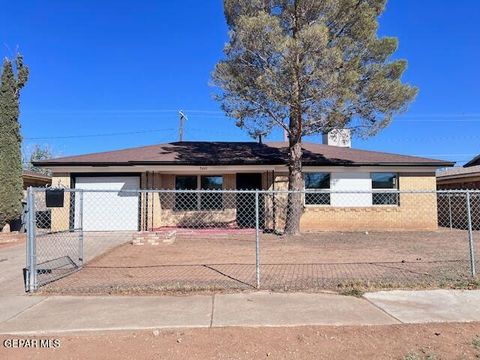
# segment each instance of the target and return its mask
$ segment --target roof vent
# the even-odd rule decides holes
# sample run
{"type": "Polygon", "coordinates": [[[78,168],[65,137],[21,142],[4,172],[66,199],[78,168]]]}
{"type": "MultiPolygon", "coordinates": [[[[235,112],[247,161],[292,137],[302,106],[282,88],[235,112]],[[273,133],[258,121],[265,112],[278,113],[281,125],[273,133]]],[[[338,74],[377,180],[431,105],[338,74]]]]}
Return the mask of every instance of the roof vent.
{"type": "Polygon", "coordinates": [[[351,130],[349,129],[334,129],[327,133],[323,134],[323,144],[326,145],[341,147],[346,147],[350,148],[352,147],[351,136],[351,130]]]}

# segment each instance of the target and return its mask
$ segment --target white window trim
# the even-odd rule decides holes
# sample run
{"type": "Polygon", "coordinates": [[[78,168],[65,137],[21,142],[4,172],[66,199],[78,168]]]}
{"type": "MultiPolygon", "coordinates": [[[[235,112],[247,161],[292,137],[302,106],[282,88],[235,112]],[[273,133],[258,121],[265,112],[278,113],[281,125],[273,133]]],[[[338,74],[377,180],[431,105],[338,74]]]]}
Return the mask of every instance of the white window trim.
{"type": "Polygon", "coordinates": [[[399,189],[399,173],[397,172],[391,172],[387,171],[379,172],[381,171],[377,171],[375,172],[371,172],[370,175],[372,182],[372,207],[399,207],[400,205],[400,196],[398,193],[398,199],[396,204],[374,204],[373,201],[373,196],[375,192],[379,190],[380,191],[384,192],[391,191],[391,190],[398,191],[399,189]],[[373,188],[373,174],[383,174],[381,173],[388,174],[395,174],[396,183],[394,188],[373,188]]]}
{"type": "MultiPolygon", "coordinates": [[[[319,171],[306,171],[302,173],[305,174],[312,174],[319,173],[328,174],[329,176],[329,188],[317,189],[307,189],[305,185],[305,180],[303,176],[303,187],[304,191],[310,190],[311,191],[315,192],[315,190],[320,190],[318,191],[327,190],[331,190],[331,172],[319,171]]],[[[303,206],[306,208],[326,207],[330,207],[332,205],[330,204],[307,204],[306,201],[306,193],[304,193],[303,196],[303,206]]],[[[330,201],[331,203],[331,198],[330,201]]]]}

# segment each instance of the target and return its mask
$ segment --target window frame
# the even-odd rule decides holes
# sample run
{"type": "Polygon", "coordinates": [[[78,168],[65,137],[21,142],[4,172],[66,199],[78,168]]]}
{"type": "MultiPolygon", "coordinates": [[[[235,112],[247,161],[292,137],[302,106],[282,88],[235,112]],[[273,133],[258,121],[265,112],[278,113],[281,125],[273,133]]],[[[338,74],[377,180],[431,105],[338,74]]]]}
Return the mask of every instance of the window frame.
{"type": "Polygon", "coordinates": [[[399,187],[399,172],[389,172],[385,171],[383,172],[370,172],[370,176],[372,183],[372,206],[395,207],[400,207],[400,194],[398,193],[399,187]],[[374,174],[390,174],[394,175],[394,183],[392,188],[382,188],[373,186],[374,182],[374,174]],[[395,203],[385,204],[379,203],[375,203],[374,199],[376,194],[383,194],[390,195],[394,194],[396,201],[395,203]],[[388,192],[388,190],[394,190],[394,192],[388,192]],[[378,190],[381,190],[381,192],[374,192],[378,190]]]}
{"type": "MultiPolygon", "coordinates": [[[[184,174],[180,175],[175,175],[175,179],[174,184],[175,191],[180,191],[185,190],[183,191],[194,190],[198,190],[198,175],[195,175],[184,174]],[[196,184],[195,188],[193,189],[177,189],[177,179],[181,177],[188,177],[195,178],[196,184]]],[[[196,198],[196,205],[191,207],[179,206],[177,205],[177,201],[179,201],[178,193],[177,195],[175,192],[174,204],[174,208],[172,209],[176,212],[195,211],[197,211],[199,207],[199,198],[198,194],[186,193],[182,193],[185,194],[181,196],[185,197],[187,195],[192,195],[192,203],[196,198]]]]}
{"type": "Polygon", "coordinates": [[[303,185],[305,193],[304,192],[303,201],[304,207],[324,207],[331,206],[331,193],[329,192],[319,192],[319,194],[323,194],[328,195],[328,204],[315,204],[307,203],[307,190],[314,190],[312,191],[318,190],[322,191],[323,190],[331,190],[331,172],[315,171],[307,171],[303,173],[303,185]],[[310,174],[324,174],[328,175],[329,187],[327,188],[316,188],[318,189],[311,188],[307,188],[306,185],[306,181],[305,176],[310,174]]]}
{"type": "MultiPolygon", "coordinates": [[[[204,193],[199,193],[199,211],[216,211],[224,209],[223,202],[223,193],[210,193],[212,194],[204,193]],[[210,198],[217,199],[213,200],[219,203],[218,207],[211,207],[205,206],[202,202],[205,198],[210,198]]],[[[204,191],[213,190],[223,190],[224,186],[224,175],[198,175],[198,184],[199,190],[206,190],[204,191]],[[221,178],[221,189],[203,189],[202,183],[204,178],[208,177],[214,178],[216,177],[221,178]]]]}
{"type": "MultiPolygon", "coordinates": [[[[212,174],[213,175],[202,174],[204,175],[196,174],[176,174],[174,184],[175,190],[203,190],[208,191],[208,189],[202,189],[202,178],[207,177],[220,177],[222,180],[222,187],[220,190],[224,190],[224,175],[212,174]],[[177,189],[177,177],[196,177],[196,189],[177,189]]],[[[220,206],[217,208],[204,208],[202,205],[202,197],[203,193],[196,193],[196,207],[191,209],[185,209],[177,207],[176,202],[177,197],[175,196],[174,206],[173,210],[176,212],[189,211],[219,211],[224,210],[223,201],[223,194],[221,193],[211,194],[214,195],[218,194],[222,196],[220,196],[220,206]]]]}

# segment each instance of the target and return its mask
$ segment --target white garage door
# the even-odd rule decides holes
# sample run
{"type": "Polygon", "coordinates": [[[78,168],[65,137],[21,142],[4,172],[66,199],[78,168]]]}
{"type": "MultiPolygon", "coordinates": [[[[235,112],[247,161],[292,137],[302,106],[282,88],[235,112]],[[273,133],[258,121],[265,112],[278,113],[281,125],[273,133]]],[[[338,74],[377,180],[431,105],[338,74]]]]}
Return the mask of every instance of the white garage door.
{"type": "MultiPolygon", "coordinates": [[[[77,177],[75,180],[75,188],[87,190],[117,190],[113,192],[85,192],[83,195],[83,225],[84,231],[134,231],[138,230],[139,213],[139,197],[137,193],[123,192],[122,190],[132,190],[139,189],[140,184],[140,180],[138,176],[119,176],[117,177],[77,177]]],[[[79,206],[79,201],[75,201],[75,226],[80,227],[79,206]]]]}

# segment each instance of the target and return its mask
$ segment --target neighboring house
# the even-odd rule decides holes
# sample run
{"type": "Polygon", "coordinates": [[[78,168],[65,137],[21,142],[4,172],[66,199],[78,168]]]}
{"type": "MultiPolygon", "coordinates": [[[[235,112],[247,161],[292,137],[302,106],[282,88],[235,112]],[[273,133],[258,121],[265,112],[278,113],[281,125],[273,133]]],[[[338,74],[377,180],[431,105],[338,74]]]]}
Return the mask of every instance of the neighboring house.
{"type": "Polygon", "coordinates": [[[464,167],[455,167],[437,172],[437,187],[439,190],[456,189],[475,189],[480,190],[480,165],[474,165],[476,166],[464,167]]]}
{"type": "Polygon", "coordinates": [[[50,176],[29,170],[23,170],[22,173],[23,185],[23,189],[26,190],[29,186],[36,187],[44,187],[51,184],[52,179],[50,176]]]}
{"type": "MultiPolygon", "coordinates": [[[[44,187],[51,184],[51,177],[44,175],[40,173],[28,170],[22,170],[23,190],[23,203],[25,207],[26,201],[26,191],[28,187],[44,187]]],[[[22,228],[23,222],[23,215],[17,219],[10,222],[10,231],[21,231],[23,232],[22,228]]]]}
{"type": "MultiPolygon", "coordinates": [[[[22,170],[24,201],[26,201],[27,195],[27,191],[28,187],[46,187],[51,185],[52,181],[52,177],[41,173],[29,170],[22,170]]],[[[47,211],[37,211],[37,225],[40,227],[46,227],[50,225],[50,213],[47,209],[47,211]]]]}
{"type": "MultiPolygon", "coordinates": [[[[462,167],[455,167],[443,170],[437,172],[437,186],[438,190],[480,190],[480,165],[472,165],[480,160],[478,156],[462,167]]],[[[468,216],[466,195],[463,191],[462,193],[444,193],[438,203],[439,215],[439,225],[447,227],[468,229],[468,216]]],[[[470,197],[470,209],[472,226],[474,230],[480,229],[480,218],[478,214],[480,214],[480,194],[471,192],[470,197]]]]}
{"type": "MultiPolygon", "coordinates": [[[[34,165],[52,169],[53,175],[52,186],[69,187],[83,189],[178,189],[224,189],[228,190],[243,189],[286,190],[288,186],[288,145],[283,142],[261,144],[253,142],[175,142],[163,144],[40,161],[34,165]]],[[[427,190],[436,191],[435,170],[454,165],[450,162],[424,158],[352,149],[349,142],[339,142],[327,136],[323,142],[327,144],[304,143],[303,169],[306,189],[341,191],[370,191],[374,189],[427,190]]],[[[410,194],[380,196],[368,194],[327,194],[323,196],[305,196],[301,225],[301,231],[338,230],[365,230],[384,229],[429,230],[437,228],[437,209],[436,198],[433,193],[428,198],[410,194]]],[[[89,230],[148,230],[171,226],[181,226],[185,218],[207,213],[211,215],[212,221],[241,225],[245,227],[253,225],[240,222],[252,211],[251,206],[236,206],[229,193],[216,198],[216,206],[209,206],[195,196],[189,205],[181,204],[175,200],[184,194],[151,194],[141,200],[136,196],[124,195],[109,203],[105,196],[89,196],[84,198],[84,229],[89,230]],[[98,214],[102,221],[87,218],[87,214],[98,214]]],[[[277,200],[263,202],[262,208],[266,214],[284,214],[286,202],[279,199],[282,195],[277,195],[277,200]]],[[[52,227],[59,231],[72,226],[71,215],[57,215],[52,211],[52,227]]],[[[261,227],[281,230],[282,222],[270,219],[265,215],[261,227]]]]}
{"type": "Polygon", "coordinates": [[[29,170],[22,170],[23,189],[23,193],[24,201],[26,201],[28,187],[43,187],[50,186],[52,181],[52,177],[47,175],[41,174],[41,173],[29,170]]]}
{"type": "Polygon", "coordinates": [[[444,169],[437,171],[437,187],[439,190],[456,189],[480,189],[480,154],[468,162],[462,167],[455,167],[448,169],[444,169]]]}
{"type": "Polygon", "coordinates": [[[464,167],[470,167],[480,165],[480,155],[479,155],[475,157],[464,165],[464,167]]]}

